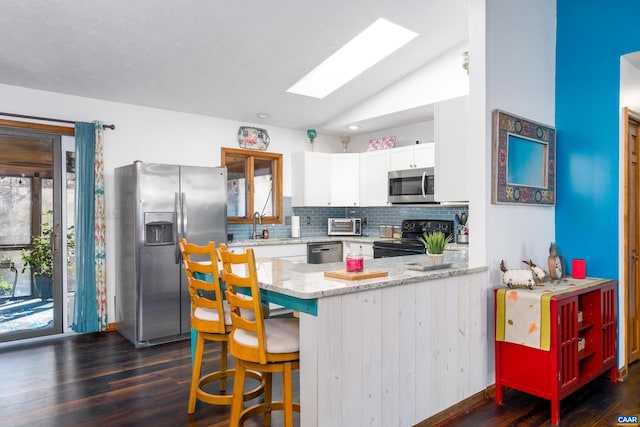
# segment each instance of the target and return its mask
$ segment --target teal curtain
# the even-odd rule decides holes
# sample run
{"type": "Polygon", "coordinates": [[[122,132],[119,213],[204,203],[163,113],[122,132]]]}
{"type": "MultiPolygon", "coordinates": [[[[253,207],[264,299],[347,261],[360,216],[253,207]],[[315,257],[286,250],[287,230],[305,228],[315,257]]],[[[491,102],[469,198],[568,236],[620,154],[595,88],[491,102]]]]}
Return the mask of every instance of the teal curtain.
{"type": "Polygon", "coordinates": [[[76,249],[76,291],[72,329],[78,332],[94,332],[99,330],[99,318],[96,305],[95,233],[95,209],[94,198],[95,190],[94,165],[96,138],[96,128],[93,123],[75,122],[76,157],[75,215],[76,249]]]}

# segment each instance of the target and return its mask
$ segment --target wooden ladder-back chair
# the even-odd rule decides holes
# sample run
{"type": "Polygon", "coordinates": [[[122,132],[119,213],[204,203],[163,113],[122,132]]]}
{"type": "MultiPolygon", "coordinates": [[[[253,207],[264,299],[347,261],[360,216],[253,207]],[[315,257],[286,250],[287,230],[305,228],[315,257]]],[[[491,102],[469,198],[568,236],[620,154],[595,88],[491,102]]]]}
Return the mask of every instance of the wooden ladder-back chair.
{"type": "MultiPolygon", "coordinates": [[[[192,376],[188,408],[188,414],[195,413],[196,400],[211,404],[224,405],[231,405],[233,396],[226,393],[226,380],[235,375],[235,370],[227,368],[227,346],[229,334],[231,330],[230,308],[224,300],[219,278],[218,266],[214,241],[202,246],[189,243],[182,237],[180,243],[185,274],[188,280],[191,303],[191,327],[195,332],[196,341],[193,359],[192,376]],[[220,370],[201,376],[201,372],[205,341],[213,341],[221,343],[220,364],[220,370]],[[205,390],[204,386],[214,381],[219,381],[219,394],[212,393],[205,390]]],[[[248,372],[247,376],[259,382],[258,387],[244,394],[244,400],[251,400],[262,394],[264,387],[264,381],[260,375],[254,372],[248,372]]]]}
{"type": "Polygon", "coordinates": [[[230,426],[235,427],[243,424],[245,420],[264,413],[264,426],[271,426],[271,410],[283,410],[284,427],[293,427],[293,412],[300,412],[300,404],[293,401],[292,373],[299,368],[299,321],[295,318],[264,318],[253,249],[248,248],[245,253],[237,254],[230,252],[224,244],[220,244],[217,251],[218,257],[222,264],[221,277],[226,286],[225,294],[231,308],[232,332],[229,338],[229,350],[236,360],[236,373],[231,411],[230,426]],[[244,377],[251,371],[262,372],[265,379],[264,402],[244,408],[242,396],[244,377]],[[273,372],[282,374],[282,401],[272,402],[272,376],[273,372]],[[246,316],[247,310],[255,314],[253,319],[246,316]],[[246,295],[252,297],[247,300],[246,295]]]}

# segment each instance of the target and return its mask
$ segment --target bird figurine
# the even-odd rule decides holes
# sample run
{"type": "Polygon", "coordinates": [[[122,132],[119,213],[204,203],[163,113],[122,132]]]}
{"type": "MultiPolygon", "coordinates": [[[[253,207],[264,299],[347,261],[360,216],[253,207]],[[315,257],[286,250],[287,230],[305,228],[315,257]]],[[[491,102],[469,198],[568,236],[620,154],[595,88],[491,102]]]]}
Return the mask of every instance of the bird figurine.
{"type": "Polygon", "coordinates": [[[564,273],[563,270],[563,266],[562,257],[558,254],[556,244],[553,242],[550,244],[548,262],[550,279],[557,280],[562,278],[564,273]]]}

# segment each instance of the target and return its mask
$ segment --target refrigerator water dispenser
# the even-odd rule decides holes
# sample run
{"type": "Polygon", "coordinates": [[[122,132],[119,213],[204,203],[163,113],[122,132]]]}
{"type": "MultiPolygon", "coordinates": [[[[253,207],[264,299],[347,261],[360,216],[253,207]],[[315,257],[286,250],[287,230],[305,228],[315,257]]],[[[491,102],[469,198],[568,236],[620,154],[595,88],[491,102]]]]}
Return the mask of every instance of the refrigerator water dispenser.
{"type": "Polygon", "coordinates": [[[145,232],[145,246],[150,246],[173,245],[175,240],[173,239],[174,233],[174,212],[144,212],[145,232]]]}

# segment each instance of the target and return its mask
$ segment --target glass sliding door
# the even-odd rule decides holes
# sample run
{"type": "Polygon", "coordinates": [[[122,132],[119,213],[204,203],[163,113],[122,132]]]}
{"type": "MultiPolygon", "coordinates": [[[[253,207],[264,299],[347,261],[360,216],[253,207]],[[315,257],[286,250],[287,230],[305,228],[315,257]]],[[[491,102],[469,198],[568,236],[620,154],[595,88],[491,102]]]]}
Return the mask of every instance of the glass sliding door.
{"type": "Polygon", "coordinates": [[[62,231],[66,228],[65,219],[62,215],[62,167],[61,136],[54,133],[4,127],[0,127],[0,342],[61,333],[63,329],[62,313],[63,271],[65,267],[65,251],[63,247],[62,231]]]}
{"type": "Polygon", "coordinates": [[[63,323],[64,331],[70,330],[72,322],[76,287],[75,264],[75,208],[75,138],[62,136],[62,158],[63,162],[62,185],[62,215],[65,222],[63,229],[66,229],[66,233],[62,233],[62,246],[66,248],[65,258],[66,268],[62,268],[64,289],[63,308],[63,323]]]}

